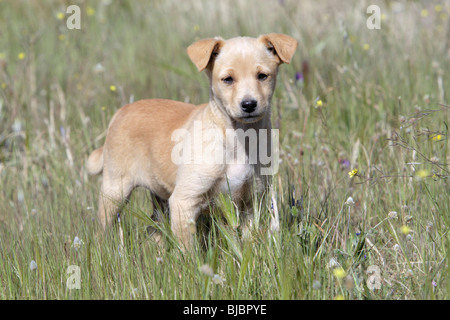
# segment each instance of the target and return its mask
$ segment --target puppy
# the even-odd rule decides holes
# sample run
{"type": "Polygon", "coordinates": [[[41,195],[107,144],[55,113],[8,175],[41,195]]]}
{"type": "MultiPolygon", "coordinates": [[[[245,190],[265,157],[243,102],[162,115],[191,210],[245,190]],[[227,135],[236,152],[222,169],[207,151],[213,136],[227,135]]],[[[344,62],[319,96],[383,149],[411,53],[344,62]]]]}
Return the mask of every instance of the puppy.
{"type": "Polygon", "coordinates": [[[281,63],[290,63],[298,42],[290,36],[272,33],[255,38],[238,37],[227,40],[218,37],[197,41],[187,48],[188,55],[199,71],[205,70],[210,82],[210,102],[199,106],[175,101],[159,99],[141,100],[124,106],[115,113],[109,125],[105,143],[102,147],[92,152],[87,161],[87,166],[89,174],[98,174],[104,171],[98,206],[98,216],[105,229],[135,188],[140,186],[148,188],[161,204],[168,202],[172,232],[185,248],[191,248],[197,217],[219,193],[228,193],[244,212],[251,214],[248,208],[254,188],[261,193],[268,184],[274,163],[267,160],[267,155],[272,155],[273,141],[271,131],[271,100],[275,87],[278,68],[281,63]]]}

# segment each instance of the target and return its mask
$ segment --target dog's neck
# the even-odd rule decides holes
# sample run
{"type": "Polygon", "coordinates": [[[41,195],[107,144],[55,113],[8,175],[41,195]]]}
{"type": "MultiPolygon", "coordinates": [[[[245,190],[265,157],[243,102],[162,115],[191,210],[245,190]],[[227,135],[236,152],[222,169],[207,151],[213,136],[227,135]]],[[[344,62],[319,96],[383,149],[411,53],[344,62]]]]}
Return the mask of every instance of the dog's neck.
{"type": "Polygon", "coordinates": [[[251,129],[271,129],[271,122],[270,120],[271,110],[270,106],[267,110],[263,118],[256,122],[250,123],[243,123],[231,118],[219,105],[214,99],[210,99],[208,107],[212,114],[212,118],[215,124],[220,127],[226,129],[231,129],[235,130],[240,129],[244,130],[251,129]]]}

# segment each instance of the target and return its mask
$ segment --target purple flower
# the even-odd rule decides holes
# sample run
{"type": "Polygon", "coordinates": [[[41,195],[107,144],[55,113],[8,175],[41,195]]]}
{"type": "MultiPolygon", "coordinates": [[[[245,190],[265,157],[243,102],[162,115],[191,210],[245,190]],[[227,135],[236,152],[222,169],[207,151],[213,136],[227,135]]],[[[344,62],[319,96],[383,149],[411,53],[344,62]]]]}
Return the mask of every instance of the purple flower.
{"type": "Polygon", "coordinates": [[[297,82],[302,82],[304,81],[304,77],[302,72],[297,72],[295,76],[296,83],[297,82]]]}
{"type": "Polygon", "coordinates": [[[341,159],[340,161],[339,159],[339,164],[342,166],[346,168],[349,168],[350,167],[350,163],[348,159],[341,159]]]}
{"type": "Polygon", "coordinates": [[[437,287],[437,283],[433,280],[432,282],[432,286],[437,287]]]}

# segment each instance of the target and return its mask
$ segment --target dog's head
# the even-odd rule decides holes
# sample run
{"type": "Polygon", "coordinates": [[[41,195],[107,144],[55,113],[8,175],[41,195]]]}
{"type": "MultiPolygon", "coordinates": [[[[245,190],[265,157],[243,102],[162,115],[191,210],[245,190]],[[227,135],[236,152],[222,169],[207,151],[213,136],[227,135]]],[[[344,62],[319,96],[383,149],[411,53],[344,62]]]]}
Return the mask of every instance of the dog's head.
{"type": "Polygon", "coordinates": [[[221,109],[233,119],[243,123],[252,123],[260,120],[270,108],[270,102],[275,86],[278,67],[281,63],[290,63],[297,46],[297,41],[288,35],[272,33],[257,38],[239,37],[226,40],[219,38],[214,38],[197,41],[187,48],[188,55],[200,72],[206,70],[211,83],[211,97],[221,109]]]}

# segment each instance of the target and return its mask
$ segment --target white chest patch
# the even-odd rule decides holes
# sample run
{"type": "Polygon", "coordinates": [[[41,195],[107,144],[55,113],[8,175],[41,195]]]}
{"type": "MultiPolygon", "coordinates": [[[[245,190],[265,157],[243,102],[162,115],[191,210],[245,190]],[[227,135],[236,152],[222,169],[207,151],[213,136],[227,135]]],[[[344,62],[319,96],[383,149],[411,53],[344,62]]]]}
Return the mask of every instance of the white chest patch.
{"type": "Polygon", "coordinates": [[[227,193],[231,192],[232,194],[236,191],[240,189],[252,176],[253,172],[253,167],[249,164],[229,164],[227,167],[226,174],[220,188],[222,192],[227,193]]]}

